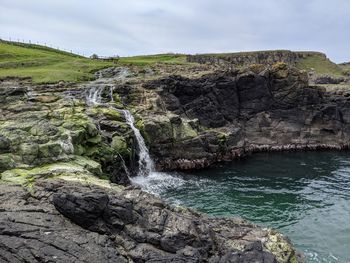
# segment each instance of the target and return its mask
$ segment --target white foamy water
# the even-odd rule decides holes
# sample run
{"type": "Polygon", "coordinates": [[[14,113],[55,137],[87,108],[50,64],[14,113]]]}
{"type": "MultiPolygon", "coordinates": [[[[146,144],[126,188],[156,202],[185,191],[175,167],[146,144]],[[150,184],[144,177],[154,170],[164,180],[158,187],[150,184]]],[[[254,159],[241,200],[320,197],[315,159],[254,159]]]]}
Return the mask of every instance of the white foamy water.
{"type": "Polygon", "coordinates": [[[131,178],[132,183],[139,186],[144,190],[150,193],[154,194],[158,196],[167,191],[176,187],[181,186],[187,183],[188,182],[175,173],[156,172],[152,172],[147,175],[149,176],[140,175],[131,178]]]}
{"type": "Polygon", "coordinates": [[[104,89],[104,86],[93,86],[93,87],[89,89],[89,92],[87,96],[87,100],[88,104],[92,105],[96,105],[101,103],[102,101],[102,97],[101,95],[104,89]]]}

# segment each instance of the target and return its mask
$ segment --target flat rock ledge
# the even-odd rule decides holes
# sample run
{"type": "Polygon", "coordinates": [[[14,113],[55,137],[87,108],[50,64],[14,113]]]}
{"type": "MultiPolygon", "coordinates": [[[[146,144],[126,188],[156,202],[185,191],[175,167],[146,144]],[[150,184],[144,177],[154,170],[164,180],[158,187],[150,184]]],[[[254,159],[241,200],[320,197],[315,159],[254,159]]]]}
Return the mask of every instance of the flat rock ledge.
{"type": "Polygon", "coordinates": [[[30,188],[9,184],[0,184],[0,262],[150,262],[290,262],[304,262],[303,258],[294,249],[287,238],[273,230],[259,227],[238,218],[211,218],[187,208],[168,205],[161,200],[135,187],[124,188],[120,187],[103,188],[98,186],[53,179],[49,180],[39,180],[30,188]]]}

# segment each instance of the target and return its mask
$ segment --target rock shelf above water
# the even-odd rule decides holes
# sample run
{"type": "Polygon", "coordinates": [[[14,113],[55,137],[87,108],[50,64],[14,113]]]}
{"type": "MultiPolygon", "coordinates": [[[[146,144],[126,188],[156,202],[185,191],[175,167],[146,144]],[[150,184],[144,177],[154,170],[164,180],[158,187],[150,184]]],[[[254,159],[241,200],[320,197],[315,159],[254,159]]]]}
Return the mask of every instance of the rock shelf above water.
{"type": "Polygon", "coordinates": [[[0,262],[163,262],[297,262],[297,255],[287,239],[273,230],[260,228],[241,219],[233,218],[211,218],[186,208],[169,206],[159,199],[136,188],[125,188],[115,187],[103,188],[89,184],[74,183],[61,180],[38,180],[33,188],[29,191],[19,186],[0,184],[0,262]]]}

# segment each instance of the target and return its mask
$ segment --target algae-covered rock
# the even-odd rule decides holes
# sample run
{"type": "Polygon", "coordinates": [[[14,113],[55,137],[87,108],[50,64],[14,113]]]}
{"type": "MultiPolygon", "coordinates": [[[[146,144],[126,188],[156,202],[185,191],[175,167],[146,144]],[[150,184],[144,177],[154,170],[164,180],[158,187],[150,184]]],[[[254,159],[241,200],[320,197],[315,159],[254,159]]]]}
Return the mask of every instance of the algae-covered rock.
{"type": "Polygon", "coordinates": [[[83,177],[89,176],[90,177],[99,176],[102,174],[101,165],[93,160],[82,157],[75,157],[73,160],[65,162],[58,162],[51,164],[44,165],[33,168],[22,168],[10,169],[5,171],[1,173],[1,180],[5,182],[9,182],[24,185],[28,185],[32,186],[38,179],[57,178],[64,176],[80,176],[78,177],[85,176],[83,177]]]}
{"type": "Polygon", "coordinates": [[[122,155],[123,155],[127,154],[128,150],[128,146],[124,138],[120,136],[114,136],[112,140],[111,147],[117,152],[122,155]]]}
{"type": "Polygon", "coordinates": [[[32,126],[29,131],[33,136],[53,136],[59,132],[58,128],[50,123],[50,122],[41,121],[32,126]]]}
{"type": "Polygon", "coordinates": [[[50,142],[40,145],[39,146],[39,158],[55,157],[56,158],[60,156],[63,152],[62,146],[61,146],[60,142],[56,141],[50,141],[50,142]]]}
{"type": "Polygon", "coordinates": [[[198,134],[196,130],[194,130],[190,123],[187,121],[183,121],[179,124],[174,124],[174,122],[172,126],[173,130],[173,134],[175,141],[178,140],[183,140],[196,137],[198,136],[198,134]]]}
{"type": "Polygon", "coordinates": [[[287,78],[289,74],[289,68],[287,64],[282,62],[275,63],[277,64],[272,65],[272,73],[275,78],[280,79],[287,78]]]}
{"type": "Polygon", "coordinates": [[[103,107],[99,106],[101,107],[96,107],[92,110],[92,114],[97,115],[104,116],[108,119],[118,121],[125,121],[123,114],[117,110],[112,107],[103,107]]]}
{"type": "Polygon", "coordinates": [[[161,116],[151,116],[147,118],[144,124],[144,128],[145,136],[149,139],[151,144],[158,143],[166,143],[178,141],[182,141],[188,139],[193,138],[198,136],[198,132],[194,129],[193,122],[179,117],[180,116],[172,115],[165,116],[159,115],[161,116]]]}
{"type": "Polygon", "coordinates": [[[16,163],[15,159],[14,159],[12,154],[0,154],[0,172],[6,171],[6,170],[15,168],[16,167],[16,163]]]}
{"type": "Polygon", "coordinates": [[[43,95],[41,96],[37,96],[35,97],[35,101],[37,101],[43,103],[50,103],[55,102],[60,99],[59,98],[58,96],[50,95],[43,95]]]}
{"type": "Polygon", "coordinates": [[[295,250],[292,246],[288,239],[281,234],[274,230],[269,230],[268,233],[265,244],[266,249],[276,255],[279,262],[288,262],[295,263],[299,262],[298,256],[295,250]]]}

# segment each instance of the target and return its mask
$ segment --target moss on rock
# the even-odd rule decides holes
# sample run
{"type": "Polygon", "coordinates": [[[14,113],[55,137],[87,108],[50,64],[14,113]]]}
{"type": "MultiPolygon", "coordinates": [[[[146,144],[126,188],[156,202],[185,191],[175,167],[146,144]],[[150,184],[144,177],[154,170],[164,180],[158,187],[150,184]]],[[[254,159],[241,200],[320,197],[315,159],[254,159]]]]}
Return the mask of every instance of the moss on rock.
{"type": "Polygon", "coordinates": [[[119,154],[125,157],[126,156],[130,156],[130,150],[125,140],[126,139],[121,136],[114,136],[112,140],[111,147],[119,154]]]}
{"type": "Polygon", "coordinates": [[[268,233],[266,242],[264,244],[266,249],[270,252],[276,256],[279,262],[287,262],[294,263],[298,262],[295,249],[292,246],[286,239],[283,235],[274,230],[270,229],[268,233]]]}
{"type": "Polygon", "coordinates": [[[43,178],[51,178],[70,175],[70,176],[85,175],[93,176],[94,175],[101,175],[102,173],[100,164],[92,160],[82,157],[76,157],[69,162],[61,162],[39,166],[34,168],[22,169],[18,168],[5,171],[1,173],[1,180],[7,182],[24,185],[30,185],[34,184],[36,179],[43,178]]]}
{"type": "Polygon", "coordinates": [[[6,171],[6,170],[15,168],[16,167],[16,163],[15,159],[14,159],[12,154],[0,154],[0,172],[6,171]]]}

